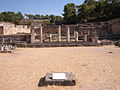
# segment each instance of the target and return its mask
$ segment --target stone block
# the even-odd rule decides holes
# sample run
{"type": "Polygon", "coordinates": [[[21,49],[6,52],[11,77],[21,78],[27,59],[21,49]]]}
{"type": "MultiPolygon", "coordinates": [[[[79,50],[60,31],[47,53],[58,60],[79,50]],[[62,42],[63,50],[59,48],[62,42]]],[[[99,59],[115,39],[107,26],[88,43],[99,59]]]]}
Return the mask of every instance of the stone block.
{"type": "Polygon", "coordinates": [[[45,77],[40,79],[40,81],[38,85],[38,86],[42,87],[40,86],[45,86],[50,85],[51,86],[55,85],[60,86],[75,86],[76,84],[75,75],[71,72],[67,72],[63,73],[47,73],[45,77]]]}

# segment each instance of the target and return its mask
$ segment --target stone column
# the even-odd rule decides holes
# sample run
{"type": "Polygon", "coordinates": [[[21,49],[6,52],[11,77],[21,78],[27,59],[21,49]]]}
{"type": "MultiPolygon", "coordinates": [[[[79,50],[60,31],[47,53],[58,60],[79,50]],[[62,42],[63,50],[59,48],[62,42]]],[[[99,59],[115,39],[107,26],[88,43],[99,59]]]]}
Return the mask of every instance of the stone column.
{"type": "Polygon", "coordinates": [[[58,33],[58,41],[61,42],[61,26],[59,26],[58,33]]]}
{"type": "Polygon", "coordinates": [[[84,41],[87,42],[87,34],[85,34],[84,37],[84,41]]]}
{"type": "Polygon", "coordinates": [[[49,41],[52,41],[52,34],[49,34],[49,41]]]}
{"type": "Polygon", "coordinates": [[[70,27],[68,25],[67,30],[67,41],[70,41],[70,27]]]}
{"type": "Polygon", "coordinates": [[[40,42],[43,42],[43,27],[41,25],[40,30],[40,42]]]}
{"type": "Polygon", "coordinates": [[[31,43],[34,43],[35,41],[35,37],[34,28],[31,28],[31,43]]]}
{"type": "Polygon", "coordinates": [[[79,33],[76,31],[75,35],[76,34],[75,36],[75,40],[78,41],[79,33]]]}

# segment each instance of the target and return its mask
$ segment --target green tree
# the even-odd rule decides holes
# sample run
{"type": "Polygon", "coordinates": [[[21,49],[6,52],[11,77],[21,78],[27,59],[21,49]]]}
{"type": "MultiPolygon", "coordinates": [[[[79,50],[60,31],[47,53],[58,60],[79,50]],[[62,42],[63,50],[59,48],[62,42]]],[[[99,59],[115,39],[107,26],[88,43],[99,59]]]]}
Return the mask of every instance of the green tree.
{"type": "Polygon", "coordinates": [[[62,24],[63,19],[62,18],[61,16],[56,16],[52,14],[53,15],[48,16],[50,17],[50,22],[53,24],[62,24]]]}
{"type": "Polygon", "coordinates": [[[78,19],[76,19],[80,21],[78,22],[86,22],[91,19],[95,18],[95,14],[94,16],[95,11],[94,11],[96,7],[96,5],[95,7],[96,3],[95,1],[93,5],[92,3],[91,5],[92,2],[90,3],[91,2],[88,3],[88,2],[85,3],[79,6],[77,6],[78,12],[78,16],[77,14],[78,19]],[[89,3],[90,4],[90,6],[89,4],[89,3]]]}
{"type": "Polygon", "coordinates": [[[21,12],[15,13],[16,12],[11,12],[7,11],[9,12],[2,12],[0,15],[0,21],[11,22],[15,23],[16,24],[22,24],[19,22],[22,22],[20,21],[24,19],[24,18],[21,12]]]}
{"type": "Polygon", "coordinates": [[[110,8],[111,14],[113,18],[118,17],[120,17],[120,0],[111,0],[112,4],[111,3],[110,8]]]}
{"type": "Polygon", "coordinates": [[[97,4],[95,9],[96,13],[94,14],[96,15],[98,20],[100,21],[104,21],[119,17],[120,17],[120,1],[116,0],[99,0],[97,4]]]}
{"type": "Polygon", "coordinates": [[[0,13],[0,21],[4,21],[5,16],[4,15],[3,13],[0,13]]]}
{"type": "Polygon", "coordinates": [[[55,24],[55,17],[52,13],[52,15],[50,15],[50,22],[55,24]]]}
{"type": "Polygon", "coordinates": [[[16,14],[16,15],[19,20],[23,20],[24,18],[24,17],[20,11],[19,10],[16,14]]]}
{"type": "Polygon", "coordinates": [[[64,23],[67,24],[73,24],[77,23],[77,22],[76,18],[77,20],[76,15],[76,7],[74,3],[68,3],[68,4],[64,6],[64,13],[63,14],[64,18],[62,19],[64,19],[64,23]]]}
{"type": "Polygon", "coordinates": [[[63,19],[64,17],[64,22],[68,24],[73,24],[70,22],[75,22],[73,23],[78,22],[76,23],[95,21],[104,21],[119,17],[120,17],[120,0],[85,0],[83,4],[76,6],[76,7],[75,9],[75,4],[71,4],[73,5],[69,4],[65,5],[64,10],[63,19]]]}
{"type": "Polygon", "coordinates": [[[40,19],[42,17],[38,14],[35,14],[34,19],[40,19]]]}

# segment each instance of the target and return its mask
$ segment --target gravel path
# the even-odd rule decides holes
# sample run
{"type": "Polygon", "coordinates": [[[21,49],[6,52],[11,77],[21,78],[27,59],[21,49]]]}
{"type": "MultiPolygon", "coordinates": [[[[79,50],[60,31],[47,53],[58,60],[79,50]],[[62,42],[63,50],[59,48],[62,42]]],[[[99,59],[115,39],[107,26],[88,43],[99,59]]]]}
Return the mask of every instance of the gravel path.
{"type": "Polygon", "coordinates": [[[104,46],[102,47],[69,47],[49,48],[21,48],[17,49],[15,53],[11,54],[6,54],[0,53],[0,90],[120,90],[120,48],[113,46],[104,46]],[[77,81],[77,85],[72,87],[68,86],[67,87],[63,86],[56,86],[38,87],[38,85],[40,78],[44,76],[48,71],[48,73],[53,72],[73,72],[76,76],[77,81]],[[111,53],[108,52],[113,52],[111,53]]]}

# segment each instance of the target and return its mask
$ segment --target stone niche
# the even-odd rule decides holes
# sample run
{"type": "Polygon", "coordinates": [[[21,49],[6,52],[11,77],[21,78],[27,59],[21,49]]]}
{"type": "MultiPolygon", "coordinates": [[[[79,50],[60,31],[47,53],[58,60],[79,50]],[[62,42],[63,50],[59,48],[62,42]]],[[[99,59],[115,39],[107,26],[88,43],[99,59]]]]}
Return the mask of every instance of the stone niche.
{"type": "Polygon", "coordinates": [[[120,34],[120,23],[116,23],[112,24],[112,30],[113,34],[120,34]]]}

